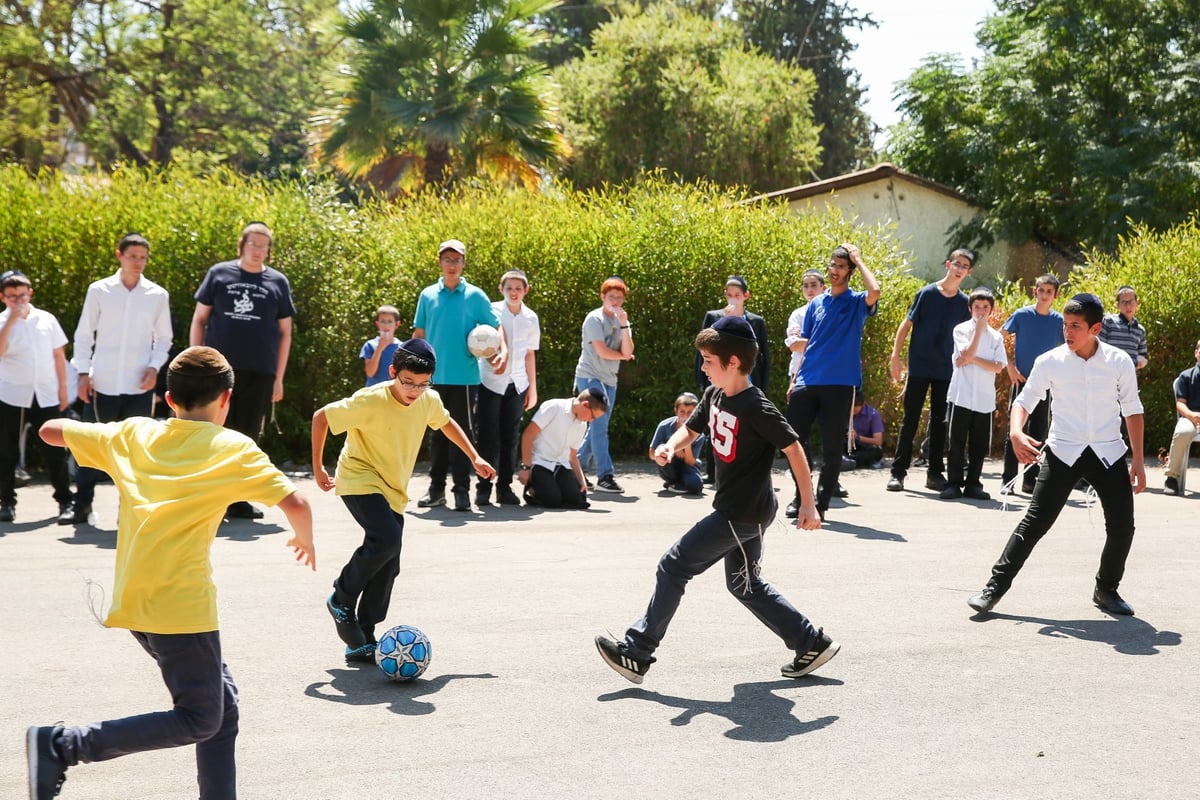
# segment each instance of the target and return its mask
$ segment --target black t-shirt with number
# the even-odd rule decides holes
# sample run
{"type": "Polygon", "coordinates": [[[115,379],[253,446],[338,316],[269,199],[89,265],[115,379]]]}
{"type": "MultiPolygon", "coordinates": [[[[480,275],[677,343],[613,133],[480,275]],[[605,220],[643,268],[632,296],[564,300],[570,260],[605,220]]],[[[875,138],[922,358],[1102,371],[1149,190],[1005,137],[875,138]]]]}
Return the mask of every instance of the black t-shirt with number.
{"type": "Polygon", "coordinates": [[[715,493],[713,507],[734,522],[765,524],[773,519],[778,508],[771,480],[771,471],[776,453],[797,441],[797,435],[779,411],[758,387],[752,385],[735,395],[727,397],[723,391],[711,386],[706,389],[700,403],[687,421],[688,428],[698,433],[707,433],[715,458],[715,493]]]}

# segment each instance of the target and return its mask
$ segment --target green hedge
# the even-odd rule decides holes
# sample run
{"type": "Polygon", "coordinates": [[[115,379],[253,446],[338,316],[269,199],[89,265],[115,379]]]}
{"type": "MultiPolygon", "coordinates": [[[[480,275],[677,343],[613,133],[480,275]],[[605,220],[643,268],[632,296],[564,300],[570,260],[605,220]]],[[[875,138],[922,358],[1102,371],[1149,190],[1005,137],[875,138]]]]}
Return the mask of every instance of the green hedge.
{"type": "MultiPolygon", "coordinates": [[[[386,301],[402,310],[402,334],[408,333],[420,288],[437,280],[436,243],[453,236],[468,243],[467,277],[497,299],[496,283],[506,269],[527,270],[534,286],[526,301],[541,317],[544,339],[539,357],[539,393],[544,399],[570,394],[583,316],[599,304],[598,287],[606,276],[619,273],[631,287],[626,307],[634,324],[637,360],[623,364],[612,440],[615,455],[641,456],[657,421],[670,413],[673,396],[693,386],[691,343],[706,310],[720,306],[725,276],[741,273],[752,287],[749,308],[768,319],[773,357],[771,396],[782,404],[787,354],[782,343],[788,313],[802,302],[799,274],[808,267],[823,268],[832,247],[845,239],[857,243],[884,286],[879,314],[867,323],[863,365],[869,395],[884,415],[891,440],[899,424],[899,389],[887,378],[887,360],[895,330],[920,282],[908,273],[904,255],[886,229],[863,230],[835,213],[795,216],[784,208],[742,205],[736,194],[653,179],[633,187],[581,193],[553,187],[539,194],[478,190],[447,201],[428,196],[403,205],[345,204],[332,183],[264,182],[227,172],[198,176],[176,169],[157,173],[128,169],[81,177],[0,168],[0,187],[8,201],[0,211],[0,268],[23,268],[34,280],[38,305],[55,313],[71,336],[88,282],[116,270],[112,251],[123,232],[139,230],[153,243],[148,275],[171,292],[177,344],[185,344],[198,283],[211,263],[236,257],[236,237],[247,220],[264,220],[277,232],[272,264],[290,276],[298,311],[284,400],[276,410],[283,433],[264,442],[275,458],[308,461],[308,419],[316,407],[356,390],[363,380],[358,347],[373,334],[372,309],[386,301]]],[[[1162,274],[1146,272],[1153,253],[1187,245],[1193,276],[1200,253],[1194,226],[1160,238],[1140,233],[1125,244],[1117,260],[1101,261],[1072,280],[1108,298],[1128,272],[1143,292],[1142,318],[1150,327],[1151,365],[1142,375],[1166,383],[1191,359],[1187,319],[1195,319],[1182,276],[1163,263],[1162,274]]],[[[1169,402],[1145,392],[1150,418],[1148,448],[1161,445],[1174,422],[1169,402]]]]}

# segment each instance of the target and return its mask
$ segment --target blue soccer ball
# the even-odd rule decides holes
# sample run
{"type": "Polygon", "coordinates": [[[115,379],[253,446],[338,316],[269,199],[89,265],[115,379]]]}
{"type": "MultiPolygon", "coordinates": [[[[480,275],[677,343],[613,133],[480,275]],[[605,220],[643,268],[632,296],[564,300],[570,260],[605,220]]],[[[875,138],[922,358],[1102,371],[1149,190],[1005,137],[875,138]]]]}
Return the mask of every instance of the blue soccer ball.
{"type": "Polygon", "coordinates": [[[390,680],[399,682],[410,681],[420,676],[428,667],[431,657],[431,644],[425,634],[416,627],[405,625],[398,625],[387,631],[378,641],[375,656],[377,665],[390,680]]]}

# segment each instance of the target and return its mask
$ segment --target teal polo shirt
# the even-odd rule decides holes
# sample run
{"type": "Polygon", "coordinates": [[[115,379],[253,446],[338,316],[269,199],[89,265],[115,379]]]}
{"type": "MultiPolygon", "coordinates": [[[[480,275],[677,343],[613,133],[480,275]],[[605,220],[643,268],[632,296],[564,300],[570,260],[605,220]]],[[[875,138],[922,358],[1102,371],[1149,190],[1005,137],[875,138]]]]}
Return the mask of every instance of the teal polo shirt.
{"type": "Polygon", "coordinates": [[[426,339],[434,348],[437,360],[432,380],[437,385],[479,385],[480,376],[477,358],[470,353],[467,344],[468,333],[477,325],[485,324],[499,329],[500,319],[485,293],[462,278],[453,290],[446,289],[443,278],[439,278],[437,283],[426,288],[420,293],[413,328],[424,329],[426,339]]]}

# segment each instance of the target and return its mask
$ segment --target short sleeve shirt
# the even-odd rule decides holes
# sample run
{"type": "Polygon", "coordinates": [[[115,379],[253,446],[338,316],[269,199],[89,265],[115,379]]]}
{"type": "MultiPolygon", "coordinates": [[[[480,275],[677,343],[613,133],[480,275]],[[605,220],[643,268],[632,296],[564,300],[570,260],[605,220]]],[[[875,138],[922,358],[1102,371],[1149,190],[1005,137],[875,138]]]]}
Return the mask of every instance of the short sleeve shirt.
{"type": "MultiPolygon", "coordinates": [[[[39,406],[45,408],[58,406],[58,384],[54,351],[67,344],[67,338],[57,320],[51,313],[32,306],[28,317],[14,322],[9,332],[8,347],[0,358],[0,400],[12,406],[30,408],[35,397],[39,406]]],[[[6,308],[0,315],[0,328],[6,324],[11,311],[6,308]]]]}
{"type": "Polygon", "coordinates": [[[589,312],[582,325],[582,340],[581,355],[576,367],[575,378],[597,380],[608,386],[617,386],[617,376],[621,361],[602,358],[595,350],[591,343],[595,341],[600,341],[613,350],[619,350],[622,338],[620,325],[615,316],[607,316],[602,307],[589,312]]]}
{"type": "MultiPolygon", "coordinates": [[[[948,393],[948,401],[957,407],[981,413],[990,413],[996,409],[995,373],[975,364],[954,367],[948,393]]],[[[1003,364],[1008,363],[1002,335],[984,323],[986,328],[979,343],[976,356],[987,361],[1003,364]]],[[[976,320],[971,319],[954,327],[955,359],[969,347],[975,333],[976,320]]]]}
{"type": "Polygon", "coordinates": [[[278,368],[279,320],[293,317],[296,313],[287,276],[270,267],[264,267],[262,272],[250,272],[242,269],[237,260],[219,263],[210,268],[195,295],[196,302],[211,307],[204,343],[220,351],[235,369],[275,376],[278,368]]]}
{"type": "Polygon", "coordinates": [[[933,283],[924,287],[916,293],[907,317],[912,323],[908,354],[908,373],[914,377],[948,382],[952,376],[953,330],[955,326],[970,319],[968,297],[960,290],[950,297],[943,295],[937,284],[933,283]]]}
{"type": "Polygon", "coordinates": [[[1003,331],[1015,335],[1014,362],[1017,369],[1023,376],[1028,376],[1037,357],[1064,343],[1062,314],[1052,309],[1045,315],[1038,314],[1034,305],[1029,305],[1016,310],[1005,322],[1002,327],[1003,331]]]}
{"type": "MultiPolygon", "coordinates": [[[[399,342],[393,340],[380,355],[377,368],[374,374],[366,379],[366,386],[371,386],[391,380],[390,369],[395,353],[399,346],[399,342]]],[[[379,347],[380,340],[378,336],[364,343],[360,351],[359,357],[365,361],[371,358],[379,347]]]]}
{"type": "Polygon", "coordinates": [[[876,313],[878,306],[867,306],[865,291],[845,291],[837,296],[828,291],[808,303],[803,319],[802,335],[808,342],[795,382],[796,387],[817,386],[859,386],[862,382],[861,347],[863,332],[867,318],[876,313]]]}
{"type": "Polygon", "coordinates": [[[434,348],[437,358],[433,380],[435,384],[450,385],[477,385],[481,382],[477,358],[468,350],[467,338],[470,331],[479,324],[500,327],[500,317],[483,291],[462,277],[454,289],[446,289],[443,277],[437,283],[425,288],[419,296],[413,327],[423,329],[427,340],[434,348]]]}
{"type": "MultiPolygon", "coordinates": [[[[677,429],[677,417],[673,415],[658,423],[649,448],[653,450],[667,442],[677,429]]],[[[699,458],[703,444],[706,439],[705,434],[700,434],[692,442],[691,449],[694,458],[699,458]]]]}
{"type": "Polygon", "coordinates": [[[573,398],[547,400],[542,403],[531,421],[538,426],[539,431],[532,445],[532,465],[539,466],[552,470],[559,466],[570,467],[570,450],[577,450],[587,432],[587,423],[576,418],[572,412],[573,398]]]}
{"type": "Polygon", "coordinates": [[[1200,411],[1200,364],[1180,373],[1174,382],[1173,388],[1176,399],[1184,401],[1190,411],[1200,411]]]}

